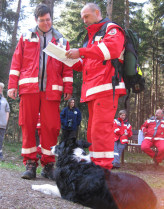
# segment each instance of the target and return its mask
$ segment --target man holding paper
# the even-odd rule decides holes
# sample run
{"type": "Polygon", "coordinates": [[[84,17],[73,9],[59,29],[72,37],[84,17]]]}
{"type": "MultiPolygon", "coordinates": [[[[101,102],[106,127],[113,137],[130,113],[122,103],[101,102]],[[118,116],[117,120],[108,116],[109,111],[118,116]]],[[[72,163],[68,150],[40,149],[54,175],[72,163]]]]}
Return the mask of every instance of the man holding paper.
{"type": "Polygon", "coordinates": [[[38,114],[40,111],[41,133],[41,139],[40,143],[42,152],[41,163],[43,167],[42,176],[50,179],[54,179],[54,165],[55,159],[51,152],[51,147],[56,144],[60,129],[60,112],[59,107],[62,94],[64,92],[64,99],[67,100],[71,97],[72,93],[73,73],[71,68],[62,63],[62,62],[47,55],[43,50],[50,41],[66,50],[69,50],[69,44],[66,39],[64,39],[62,35],[52,27],[52,22],[50,9],[44,4],[39,4],[36,8],[34,13],[37,26],[33,29],[29,30],[22,35],[19,41],[13,56],[11,66],[8,87],[8,96],[15,100],[16,98],[19,85],[20,104],[19,117],[19,124],[22,129],[22,150],[23,162],[26,166],[26,171],[23,173],[22,178],[27,179],[34,179],[36,176],[36,169],[38,165],[37,149],[36,145],[35,132],[38,118],[38,114]]]}
{"type": "Polygon", "coordinates": [[[87,140],[92,143],[89,149],[92,161],[101,166],[108,169],[112,169],[112,162],[114,158],[114,137],[113,122],[115,114],[117,109],[118,101],[119,96],[126,94],[125,86],[123,80],[121,79],[118,84],[115,88],[115,94],[113,97],[113,92],[112,79],[115,75],[115,70],[111,62],[111,58],[112,59],[118,58],[120,62],[123,62],[124,42],[124,35],[123,31],[120,26],[110,22],[108,18],[102,19],[100,8],[96,4],[92,3],[87,3],[81,11],[81,17],[86,25],[88,26],[87,29],[88,33],[85,39],[83,48],[69,50],[66,54],[67,58],[73,59],[82,58],[82,62],[79,62],[73,66],[73,69],[83,72],[83,80],[81,96],[81,102],[87,102],[88,105],[89,117],[87,135],[87,140]],[[106,27],[102,36],[103,30],[100,29],[105,25],[106,27]]]}

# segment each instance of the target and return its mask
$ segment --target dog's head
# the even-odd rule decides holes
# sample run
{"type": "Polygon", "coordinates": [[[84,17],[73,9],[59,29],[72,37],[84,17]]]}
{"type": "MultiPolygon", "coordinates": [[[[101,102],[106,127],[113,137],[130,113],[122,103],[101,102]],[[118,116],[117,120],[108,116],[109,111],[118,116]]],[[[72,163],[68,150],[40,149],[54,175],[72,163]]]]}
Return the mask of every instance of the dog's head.
{"type": "Polygon", "coordinates": [[[72,139],[62,141],[61,143],[53,147],[52,146],[51,152],[61,160],[62,159],[66,158],[67,160],[69,159],[74,160],[79,162],[82,161],[90,162],[90,156],[86,154],[85,148],[88,148],[91,144],[86,141],[82,140],[77,140],[74,138],[70,138],[72,139]]]}

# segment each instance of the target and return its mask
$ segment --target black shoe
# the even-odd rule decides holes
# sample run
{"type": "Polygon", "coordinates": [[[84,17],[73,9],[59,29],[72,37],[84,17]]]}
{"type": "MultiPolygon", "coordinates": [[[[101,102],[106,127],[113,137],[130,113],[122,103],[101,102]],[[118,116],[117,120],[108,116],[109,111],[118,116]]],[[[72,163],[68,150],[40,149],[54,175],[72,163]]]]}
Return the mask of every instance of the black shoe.
{"type": "Polygon", "coordinates": [[[41,175],[42,176],[49,179],[54,180],[55,180],[55,174],[54,163],[48,163],[47,166],[46,164],[42,170],[41,175]]]}
{"type": "Polygon", "coordinates": [[[114,163],[112,169],[119,169],[121,167],[119,163],[114,163]]]}
{"type": "Polygon", "coordinates": [[[36,162],[32,160],[28,160],[26,164],[26,171],[22,174],[21,178],[31,180],[31,179],[35,179],[36,177],[36,162]]]}

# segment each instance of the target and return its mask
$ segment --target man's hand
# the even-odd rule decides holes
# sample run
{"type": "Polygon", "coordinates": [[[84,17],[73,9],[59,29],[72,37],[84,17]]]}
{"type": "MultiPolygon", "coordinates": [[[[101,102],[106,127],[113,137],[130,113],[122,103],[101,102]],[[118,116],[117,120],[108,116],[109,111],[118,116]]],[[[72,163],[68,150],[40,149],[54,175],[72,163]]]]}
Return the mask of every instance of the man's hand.
{"type": "Polygon", "coordinates": [[[69,100],[72,96],[72,94],[66,93],[64,93],[64,99],[65,101],[69,100]]]}
{"type": "Polygon", "coordinates": [[[15,100],[16,99],[18,90],[14,88],[10,89],[9,89],[7,93],[9,97],[15,100]]]}
{"type": "Polygon", "coordinates": [[[70,49],[70,50],[65,53],[67,54],[65,54],[67,58],[72,59],[76,59],[80,57],[79,49],[70,49]]]}

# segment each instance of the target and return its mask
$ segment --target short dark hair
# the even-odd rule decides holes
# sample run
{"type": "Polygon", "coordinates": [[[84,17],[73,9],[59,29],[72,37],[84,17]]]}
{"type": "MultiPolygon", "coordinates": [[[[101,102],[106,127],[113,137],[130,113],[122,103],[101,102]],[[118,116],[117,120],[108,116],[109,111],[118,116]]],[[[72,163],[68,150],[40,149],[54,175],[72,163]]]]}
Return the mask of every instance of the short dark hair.
{"type": "Polygon", "coordinates": [[[36,8],[34,12],[34,15],[37,20],[40,15],[41,17],[48,13],[49,13],[51,17],[51,11],[49,7],[45,4],[39,4],[36,8]]]}

